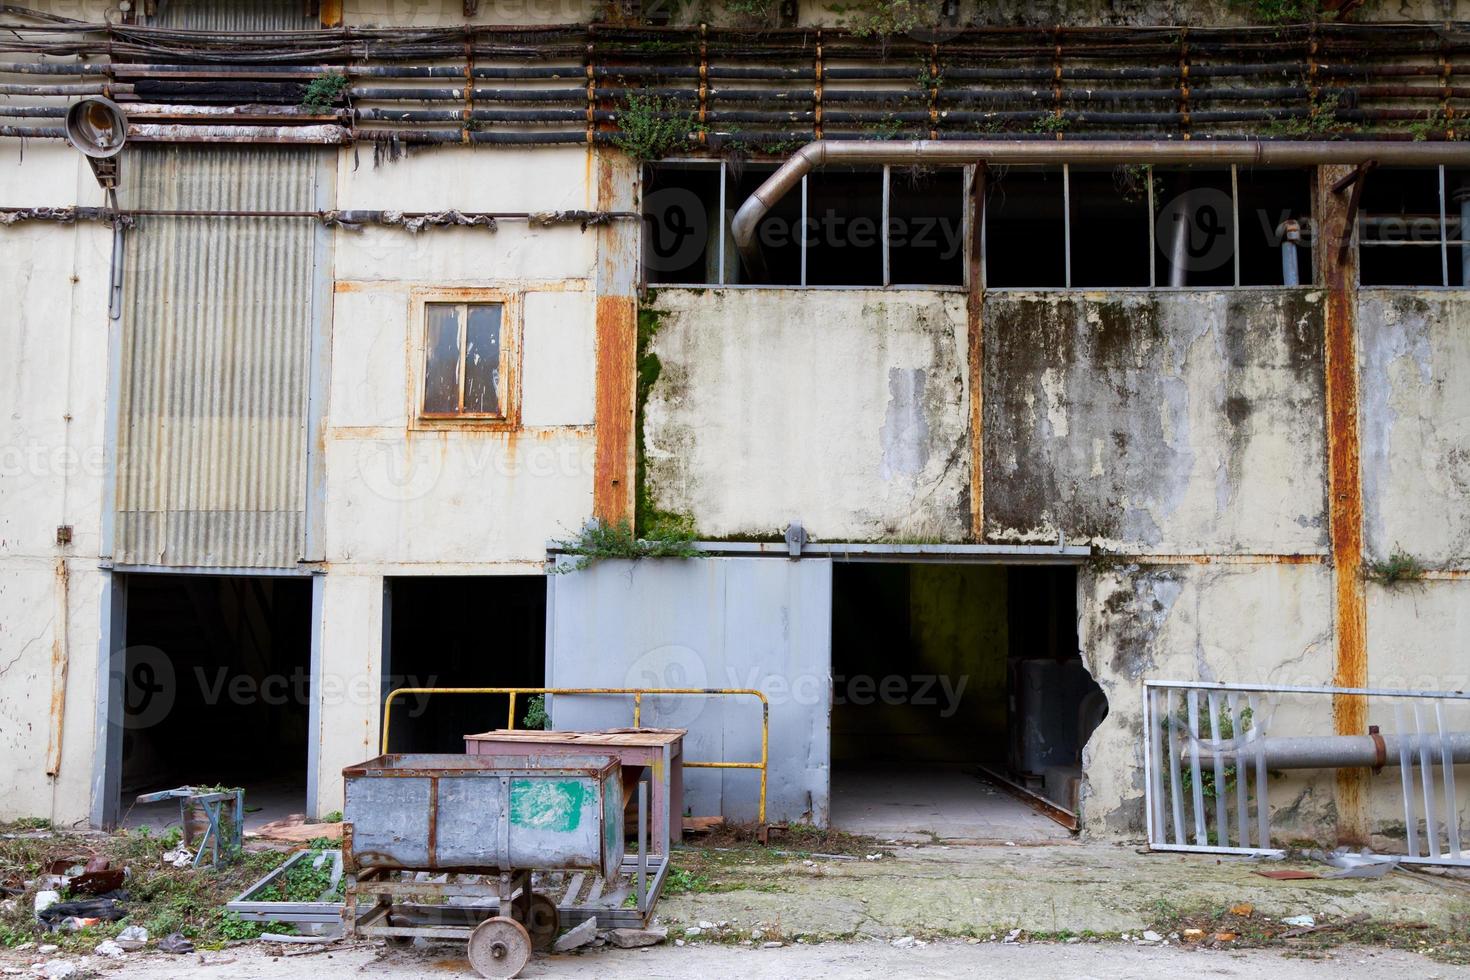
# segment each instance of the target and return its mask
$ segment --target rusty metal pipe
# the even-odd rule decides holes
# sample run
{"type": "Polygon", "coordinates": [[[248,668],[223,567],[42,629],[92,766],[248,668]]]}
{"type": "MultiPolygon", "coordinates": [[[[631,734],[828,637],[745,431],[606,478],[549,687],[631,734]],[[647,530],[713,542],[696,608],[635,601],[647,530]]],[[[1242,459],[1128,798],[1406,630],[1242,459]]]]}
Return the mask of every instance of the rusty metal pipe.
{"type": "MultiPolygon", "coordinates": [[[[1455,764],[1470,763],[1470,733],[1447,733],[1442,735],[1425,733],[1417,735],[1353,735],[1266,737],[1260,739],[1226,740],[1221,743],[1220,760],[1227,765],[1251,765],[1261,753],[1268,768],[1286,770],[1353,767],[1376,768],[1399,766],[1404,755],[1418,762],[1422,746],[1438,761],[1446,751],[1455,764]]],[[[1180,758],[1187,763],[1190,743],[1187,739],[1179,747],[1180,758]]],[[[1197,743],[1202,753],[1213,751],[1215,743],[1202,739],[1197,743]]]]}
{"type": "Polygon", "coordinates": [[[756,229],[769,210],[811,172],[826,165],[960,165],[985,163],[1004,165],[1062,163],[1099,165],[1146,164],[1199,164],[1265,166],[1312,166],[1322,164],[1358,164],[1372,159],[1383,165],[1415,166],[1470,165],[1470,143],[1365,141],[1357,142],[1220,140],[1168,141],[1126,140],[1091,142],[1087,141],[995,140],[918,140],[843,142],[824,140],[812,142],[788,158],[739,208],[731,223],[731,232],[743,262],[756,275],[765,267],[756,240],[756,229]]]}

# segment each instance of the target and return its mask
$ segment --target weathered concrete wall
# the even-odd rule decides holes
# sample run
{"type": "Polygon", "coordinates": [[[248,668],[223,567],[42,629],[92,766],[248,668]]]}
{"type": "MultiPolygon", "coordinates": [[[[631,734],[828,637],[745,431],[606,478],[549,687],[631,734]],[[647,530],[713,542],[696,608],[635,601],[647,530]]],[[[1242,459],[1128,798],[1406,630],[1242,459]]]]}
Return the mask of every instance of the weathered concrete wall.
{"type": "Polygon", "coordinates": [[[985,535],[995,541],[1087,540],[1108,550],[1141,553],[1320,553],[1325,549],[1321,294],[1299,291],[1058,295],[992,294],[985,303],[985,535]]]}
{"type": "MultiPolygon", "coordinates": [[[[599,233],[568,225],[539,229],[506,220],[495,233],[480,229],[431,230],[413,236],[395,228],[337,232],[332,347],[333,365],[327,428],[327,560],[335,566],[369,564],[473,566],[520,562],[520,572],[539,567],[547,538],[570,535],[591,513],[592,443],[595,367],[593,271],[599,233]],[[419,422],[416,400],[424,359],[416,306],[442,288],[499,290],[508,302],[507,328],[520,330],[520,426],[419,422]]],[[[441,148],[377,167],[355,167],[353,151],[343,151],[339,173],[339,207],[507,211],[589,208],[592,204],[587,152],[554,149],[510,157],[462,148],[441,148]],[[495,179],[465,179],[481,170],[495,179]]],[[[473,302],[473,292],[439,298],[473,302]]]]}
{"type": "Polygon", "coordinates": [[[952,293],[800,290],[663,290],[651,306],[662,314],[650,348],[662,368],[646,404],[643,443],[649,492],[657,508],[689,515],[705,537],[779,536],[785,525],[796,519],[817,539],[852,541],[879,539],[963,541],[969,528],[969,463],[964,296],[952,293]]]}
{"type": "MultiPolygon", "coordinates": [[[[91,789],[95,683],[103,576],[98,570],[105,456],[104,428],[109,330],[107,291],[112,234],[105,226],[34,223],[0,227],[0,295],[6,298],[0,306],[0,686],[0,758],[0,819],[40,815],[62,825],[87,819],[91,789]],[[60,770],[54,779],[46,774],[55,739],[60,739],[60,770]],[[72,527],[72,544],[58,545],[56,531],[63,525],[72,527]]],[[[66,146],[7,142],[0,144],[0,201],[28,205],[100,204],[100,193],[80,156],[66,146]]]]}
{"type": "MultiPolygon", "coordinates": [[[[478,228],[429,230],[415,236],[396,229],[339,230],[335,236],[335,296],[332,320],[332,368],[326,435],[327,483],[325,513],[328,584],[324,595],[322,675],[341,690],[357,691],[365,678],[376,686],[382,669],[383,575],[535,573],[541,571],[547,539],[570,537],[591,516],[596,382],[596,282],[600,232],[571,225],[537,228],[506,220],[493,232],[478,228]],[[417,402],[423,359],[419,304],[426,299],[474,302],[480,289],[496,291],[507,302],[506,328],[519,330],[519,425],[421,422],[417,402]]],[[[448,147],[416,152],[397,162],[372,166],[349,149],[339,157],[338,207],[414,210],[544,211],[597,208],[594,158],[581,148],[506,154],[448,147]]],[[[374,754],[381,713],[374,686],[371,698],[348,694],[324,706],[318,811],[341,809],[341,767],[374,754]]],[[[412,668],[410,650],[396,667],[412,668]]]]}
{"type": "Polygon", "coordinates": [[[1470,338],[1470,298],[1459,292],[1376,290],[1361,294],[1359,320],[1360,339],[1362,460],[1364,487],[1365,548],[1370,558],[1384,559],[1397,550],[1415,556],[1427,565],[1470,565],[1470,338]]]}
{"type": "MultiPolygon", "coordinates": [[[[1333,675],[1331,569],[1315,564],[1200,565],[1188,563],[1161,565],[1109,564],[1079,570],[1079,630],[1084,661],[1108,697],[1109,714],[1085,749],[1081,809],[1085,832],[1100,836],[1142,836],[1144,825],[1142,682],[1146,679],[1192,680],[1293,685],[1330,685],[1333,675]]],[[[1271,805],[1311,830],[1331,813],[1330,785],[1295,778],[1271,783],[1271,805]]],[[[1312,713],[1299,706],[1281,717],[1281,724],[1302,725],[1299,734],[1331,734],[1331,711],[1312,713]]]]}

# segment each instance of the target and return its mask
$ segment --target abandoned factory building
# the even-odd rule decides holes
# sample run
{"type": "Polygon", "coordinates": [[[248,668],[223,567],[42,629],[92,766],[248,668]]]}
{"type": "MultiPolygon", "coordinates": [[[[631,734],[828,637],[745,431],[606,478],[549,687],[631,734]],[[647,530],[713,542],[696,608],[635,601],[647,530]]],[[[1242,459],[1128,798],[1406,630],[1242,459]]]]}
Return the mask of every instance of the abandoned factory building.
{"type": "MultiPolygon", "coordinates": [[[[701,689],[760,693],[642,697],[640,724],[687,728],[686,759],[740,765],[686,774],[685,814],[974,836],[1066,833],[1012,795],[1094,838],[1138,838],[1165,815],[1145,789],[1159,727],[1190,724],[1148,681],[1233,685],[1205,727],[1266,730],[1243,687],[1464,689],[1470,593],[1470,19],[1459,1],[1290,5],[1252,3],[856,3],[836,12],[817,2],[226,0],[49,1],[0,13],[0,812],[103,827],[126,822],[137,793],[184,785],[240,785],[265,814],[341,810],[343,767],[387,751],[461,751],[465,734],[523,722],[531,695],[406,695],[383,738],[385,696],[400,687],[701,689]]],[[[1275,834],[1356,841],[1404,829],[1399,777],[1357,769],[1263,774],[1256,803],[1275,834]]],[[[1372,708],[1342,691],[1277,712],[1297,734],[1368,736],[1372,708]]],[[[552,694],[546,707],[556,728],[628,726],[632,696],[552,694]]]]}

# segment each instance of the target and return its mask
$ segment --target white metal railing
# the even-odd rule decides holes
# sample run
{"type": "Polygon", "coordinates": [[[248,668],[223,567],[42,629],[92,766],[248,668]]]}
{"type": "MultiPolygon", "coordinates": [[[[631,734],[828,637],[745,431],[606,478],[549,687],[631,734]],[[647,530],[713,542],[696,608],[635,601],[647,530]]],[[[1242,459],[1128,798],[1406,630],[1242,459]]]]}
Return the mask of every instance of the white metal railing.
{"type": "Polygon", "coordinates": [[[1150,847],[1159,850],[1281,855],[1281,829],[1273,826],[1272,782],[1288,788],[1282,772],[1358,768],[1370,770],[1365,801],[1372,844],[1380,853],[1397,853],[1404,862],[1470,866],[1459,817],[1466,804],[1457,793],[1456,768],[1470,762],[1470,694],[1459,692],[1366,688],[1254,685],[1152,680],[1144,683],[1146,819],[1150,847]],[[1370,724],[1366,735],[1331,735],[1334,708],[1345,699],[1359,699],[1370,724]],[[1389,818],[1394,812],[1403,815],[1401,831],[1389,818]]]}

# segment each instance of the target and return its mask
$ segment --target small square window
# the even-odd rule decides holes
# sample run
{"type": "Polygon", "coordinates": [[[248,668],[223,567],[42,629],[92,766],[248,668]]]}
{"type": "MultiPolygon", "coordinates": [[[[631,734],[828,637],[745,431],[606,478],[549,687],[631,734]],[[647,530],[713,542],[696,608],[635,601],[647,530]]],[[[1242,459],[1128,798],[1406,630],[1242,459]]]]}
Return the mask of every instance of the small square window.
{"type": "Polygon", "coordinates": [[[478,418],[503,419],[508,417],[509,381],[504,303],[499,302],[465,303],[427,302],[424,306],[423,381],[421,415],[431,418],[478,418]]]}

